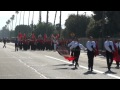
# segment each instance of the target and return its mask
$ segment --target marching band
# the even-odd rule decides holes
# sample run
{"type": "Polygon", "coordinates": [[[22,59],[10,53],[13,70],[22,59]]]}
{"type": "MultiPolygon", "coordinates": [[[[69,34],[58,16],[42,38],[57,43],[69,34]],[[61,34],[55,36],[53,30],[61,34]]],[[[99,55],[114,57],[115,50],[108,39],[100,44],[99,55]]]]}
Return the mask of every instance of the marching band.
{"type": "MultiPolygon", "coordinates": [[[[88,63],[88,70],[92,72],[93,70],[94,61],[94,57],[97,55],[99,55],[98,44],[94,41],[92,36],[88,37],[88,41],[86,43],[86,49],[85,46],[83,46],[77,38],[75,38],[72,40],[58,39],[60,38],[56,37],[52,34],[52,36],[51,37],[47,37],[46,33],[42,38],[42,35],[39,35],[37,39],[34,33],[35,32],[32,32],[31,37],[28,39],[25,33],[23,34],[20,32],[19,31],[18,36],[15,41],[15,52],[16,50],[17,52],[19,47],[19,50],[23,50],[27,51],[28,49],[33,50],[38,50],[45,51],[43,50],[57,51],[57,47],[59,46],[63,46],[66,47],[67,52],[70,52],[66,54],[70,55],[72,58],[70,59],[74,59],[72,61],[72,65],[76,66],[75,67],[76,70],[79,66],[78,62],[81,50],[82,48],[85,51],[87,51],[88,63]]],[[[108,36],[107,35],[106,40],[104,43],[104,47],[106,51],[106,58],[108,70],[110,73],[111,69],[111,66],[113,62],[114,59],[116,61],[116,65],[117,67],[115,68],[119,69],[120,59],[120,40],[118,40],[115,42],[114,43],[111,39],[110,41],[110,36],[108,36]]],[[[59,54],[62,55],[66,52],[62,52],[62,53],[58,51],[59,54]]]]}

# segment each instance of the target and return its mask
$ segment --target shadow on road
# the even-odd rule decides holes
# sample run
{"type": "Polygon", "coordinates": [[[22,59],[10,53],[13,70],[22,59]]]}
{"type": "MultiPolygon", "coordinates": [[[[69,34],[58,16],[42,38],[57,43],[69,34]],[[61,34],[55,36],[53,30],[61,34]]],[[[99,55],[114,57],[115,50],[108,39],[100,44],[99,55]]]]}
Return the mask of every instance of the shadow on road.
{"type": "Polygon", "coordinates": [[[93,74],[97,74],[97,73],[89,71],[88,71],[84,73],[84,75],[93,74]]]}
{"type": "Polygon", "coordinates": [[[57,68],[54,70],[66,70],[70,68],[68,68],[57,68]]]}
{"type": "Polygon", "coordinates": [[[57,65],[52,65],[55,66],[65,66],[70,64],[59,64],[57,65]]]}
{"type": "Polygon", "coordinates": [[[115,72],[111,71],[107,71],[103,74],[118,74],[115,72]]]}

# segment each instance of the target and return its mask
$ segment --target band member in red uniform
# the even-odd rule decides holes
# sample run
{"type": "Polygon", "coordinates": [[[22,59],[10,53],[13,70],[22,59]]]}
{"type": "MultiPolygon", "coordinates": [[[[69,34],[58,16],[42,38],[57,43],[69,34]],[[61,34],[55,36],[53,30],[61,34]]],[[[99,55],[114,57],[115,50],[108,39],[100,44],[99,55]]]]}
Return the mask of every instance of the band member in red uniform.
{"type": "Polygon", "coordinates": [[[24,39],[23,42],[23,49],[26,50],[27,50],[27,46],[28,44],[27,39],[24,39]]]}
{"type": "Polygon", "coordinates": [[[26,34],[24,32],[23,37],[25,40],[26,38],[26,34]]]}
{"type": "Polygon", "coordinates": [[[22,50],[22,38],[23,36],[21,32],[19,31],[18,37],[19,45],[20,50],[22,50]]]}
{"type": "Polygon", "coordinates": [[[31,41],[31,50],[35,50],[35,44],[36,38],[34,32],[32,32],[31,41]]]}
{"type": "Polygon", "coordinates": [[[19,30],[18,39],[21,40],[23,35],[22,34],[19,30]]]}

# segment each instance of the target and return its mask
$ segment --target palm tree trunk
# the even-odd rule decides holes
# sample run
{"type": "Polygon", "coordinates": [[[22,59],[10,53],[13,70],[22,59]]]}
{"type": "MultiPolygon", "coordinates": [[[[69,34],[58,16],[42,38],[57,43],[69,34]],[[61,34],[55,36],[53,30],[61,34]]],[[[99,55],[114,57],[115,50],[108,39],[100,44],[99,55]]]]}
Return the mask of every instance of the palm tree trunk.
{"type": "Polygon", "coordinates": [[[24,10],[23,17],[23,26],[24,24],[24,20],[25,12],[24,10]]]}
{"type": "Polygon", "coordinates": [[[19,25],[20,25],[21,17],[22,10],[20,13],[19,25]]]}
{"type": "Polygon", "coordinates": [[[77,11],[77,17],[79,15],[79,11],[77,11]]]}
{"type": "Polygon", "coordinates": [[[47,12],[46,23],[48,24],[49,12],[48,10],[47,12]]]}
{"type": "Polygon", "coordinates": [[[16,19],[15,28],[17,24],[17,16],[19,12],[16,11],[16,19]]]}
{"type": "Polygon", "coordinates": [[[59,35],[61,36],[61,14],[62,12],[60,10],[60,31],[59,35]]]}
{"type": "Polygon", "coordinates": [[[30,16],[30,12],[29,10],[28,22],[28,27],[29,25],[30,16]]]}
{"type": "Polygon", "coordinates": [[[42,21],[41,16],[42,11],[39,11],[39,23],[43,22],[42,21]]]}
{"type": "Polygon", "coordinates": [[[55,13],[54,24],[55,27],[56,15],[57,17],[57,10],[55,13]]]}
{"type": "Polygon", "coordinates": [[[34,12],[33,10],[32,22],[32,29],[34,29],[34,12]]]}

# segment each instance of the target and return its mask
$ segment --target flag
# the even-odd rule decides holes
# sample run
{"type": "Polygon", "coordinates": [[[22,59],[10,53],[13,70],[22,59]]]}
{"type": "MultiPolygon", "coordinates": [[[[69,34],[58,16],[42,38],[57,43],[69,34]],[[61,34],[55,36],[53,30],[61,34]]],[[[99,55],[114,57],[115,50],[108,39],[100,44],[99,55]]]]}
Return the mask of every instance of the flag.
{"type": "Polygon", "coordinates": [[[98,43],[96,42],[95,41],[96,45],[95,54],[95,56],[99,55],[98,43]]]}
{"type": "Polygon", "coordinates": [[[70,55],[64,55],[64,58],[69,61],[72,61],[76,58],[70,55]]]}
{"type": "Polygon", "coordinates": [[[113,60],[118,61],[120,62],[120,55],[118,54],[118,50],[115,44],[116,43],[113,43],[114,45],[115,52],[114,50],[113,55],[113,60]]]}
{"type": "Polygon", "coordinates": [[[76,58],[72,56],[71,57],[70,52],[67,47],[63,46],[59,46],[57,49],[57,52],[67,60],[70,61],[72,61],[76,58]]]}

